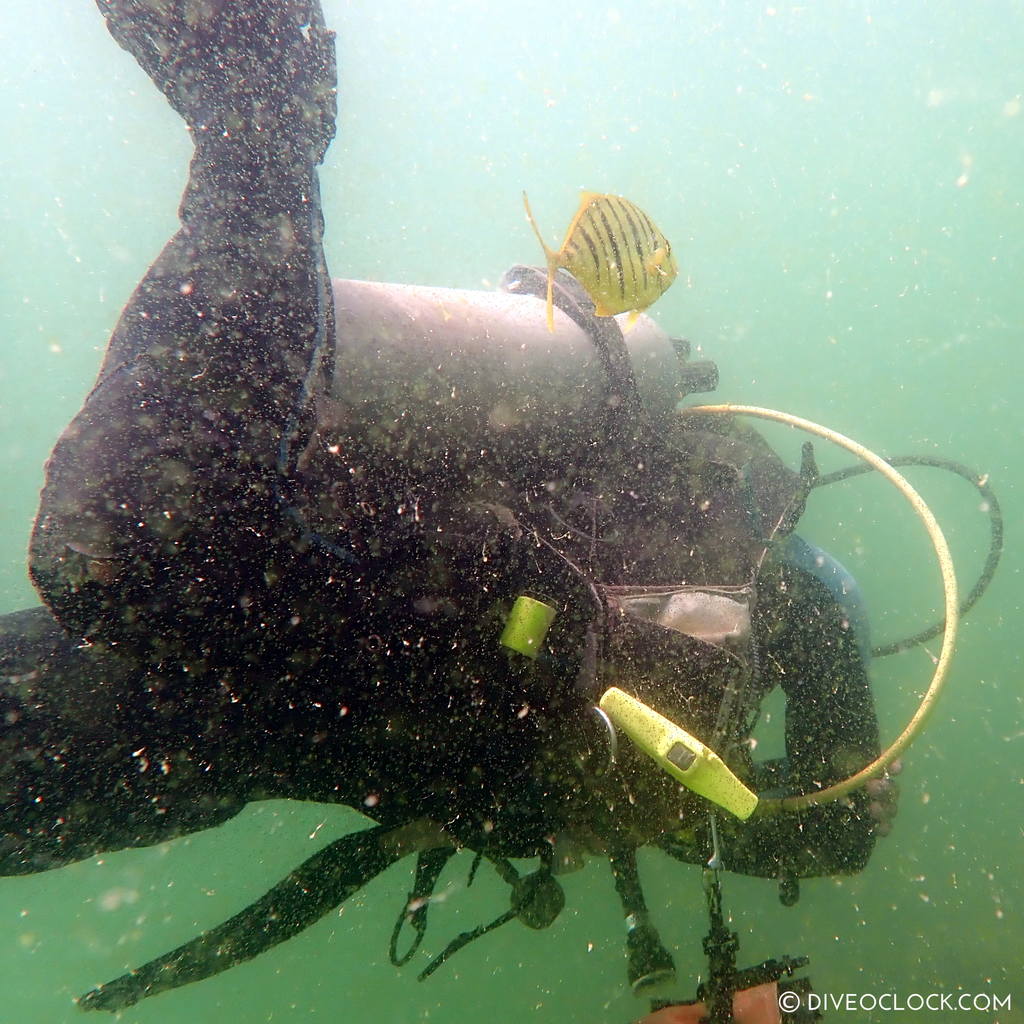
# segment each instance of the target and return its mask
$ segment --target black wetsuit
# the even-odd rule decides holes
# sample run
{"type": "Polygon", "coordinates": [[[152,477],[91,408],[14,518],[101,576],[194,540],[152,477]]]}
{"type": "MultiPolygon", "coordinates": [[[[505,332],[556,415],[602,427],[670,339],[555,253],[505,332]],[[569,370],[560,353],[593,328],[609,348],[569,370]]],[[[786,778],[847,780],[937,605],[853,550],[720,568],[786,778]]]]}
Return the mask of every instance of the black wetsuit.
{"type": "MultiPolygon", "coordinates": [[[[135,54],[189,123],[197,144],[177,232],[132,297],[114,333],[95,390],[53,451],[31,550],[31,573],[47,606],[0,619],[0,874],[52,868],[104,850],[152,843],[224,821],[252,799],[286,797],[352,804],[385,824],[431,817],[468,846],[508,855],[535,856],[561,830],[638,843],[658,830],[646,807],[628,799],[637,787],[703,822],[702,805],[634,753],[604,775],[608,749],[585,678],[594,618],[592,583],[748,584],[765,542],[764,522],[784,514],[795,484],[764,444],[732,427],[688,429],[668,441],[642,433],[581,440],[579,458],[554,478],[526,456],[502,478],[478,451],[444,448],[429,464],[405,465],[389,444],[317,425],[314,396],[329,377],[334,334],[315,169],[333,132],[333,49],[313,2],[226,4],[219,20],[183,28],[169,50],[155,45],[162,29],[148,5],[100,2],[117,39],[135,54]],[[502,650],[496,640],[511,601],[522,592],[541,593],[560,608],[544,657],[529,663],[502,650]]],[[[820,581],[769,558],[756,586],[754,653],[740,658],[693,640],[673,669],[671,703],[699,735],[712,729],[724,685],[738,674],[747,680],[747,712],[777,683],[787,692],[788,775],[757,777],[733,735],[734,767],[757,783],[809,788],[835,781],[876,754],[878,739],[865,665],[843,614],[820,581]]],[[[730,867],[750,873],[803,875],[860,870],[874,839],[862,796],[847,803],[729,829],[730,867]]],[[[707,852],[699,835],[673,852],[702,860],[707,852]]]]}

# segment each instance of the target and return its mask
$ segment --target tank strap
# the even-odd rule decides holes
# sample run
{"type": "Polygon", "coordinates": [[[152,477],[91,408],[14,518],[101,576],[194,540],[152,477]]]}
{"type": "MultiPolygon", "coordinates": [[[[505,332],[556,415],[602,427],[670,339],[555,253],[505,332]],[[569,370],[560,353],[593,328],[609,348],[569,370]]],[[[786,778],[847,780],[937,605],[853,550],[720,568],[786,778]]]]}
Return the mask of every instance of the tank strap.
{"type": "MultiPolygon", "coordinates": [[[[553,303],[582,329],[593,342],[607,377],[609,386],[608,418],[610,428],[621,430],[646,425],[646,415],[623,334],[614,317],[595,317],[592,301],[575,279],[565,271],[559,270],[553,283],[553,303]]],[[[546,300],[547,272],[543,268],[515,265],[504,274],[500,283],[501,291],[531,295],[546,300]]]]}

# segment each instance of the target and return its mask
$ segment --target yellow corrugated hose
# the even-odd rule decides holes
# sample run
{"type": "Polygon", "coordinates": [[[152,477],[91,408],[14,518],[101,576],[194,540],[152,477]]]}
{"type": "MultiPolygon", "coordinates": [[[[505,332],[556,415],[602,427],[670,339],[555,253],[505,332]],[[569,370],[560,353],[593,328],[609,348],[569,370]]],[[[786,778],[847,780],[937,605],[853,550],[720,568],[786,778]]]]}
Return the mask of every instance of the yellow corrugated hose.
{"type": "Polygon", "coordinates": [[[747,405],[720,404],[691,407],[681,410],[682,414],[717,414],[750,416],[781,423],[820,437],[849,451],[881,474],[905,497],[927,530],[939,563],[945,596],[945,627],[941,648],[930,684],[917,710],[901,733],[875,760],[848,778],[825,789],[799,795],[758,801],[757,814],[798,811],[838,799],[883,773],[917,736],[936,703],[947,677],[954,648],[959,618],[957,584],[951,555],[947,543],[935,517],[919,494],[901,474],[881,457],[857,442],[829,428],[785,412],[747,405]]]}

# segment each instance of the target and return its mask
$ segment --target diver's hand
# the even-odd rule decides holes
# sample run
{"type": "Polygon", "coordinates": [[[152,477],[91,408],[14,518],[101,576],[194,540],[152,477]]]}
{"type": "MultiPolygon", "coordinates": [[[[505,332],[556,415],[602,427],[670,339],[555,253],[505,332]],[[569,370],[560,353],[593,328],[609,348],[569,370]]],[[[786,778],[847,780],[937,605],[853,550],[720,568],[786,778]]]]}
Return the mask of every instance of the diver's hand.
{"type": "Polygon", "coordinates": [[[898,809],[899,786],[894,777],[902,771],[902,762],[898,759],[893,762],[882,776],[868,781],[864,788],[870,799],[868,810],[874,821],[874,830],[877,836],[885,836],[889,834],[898,809]]]}

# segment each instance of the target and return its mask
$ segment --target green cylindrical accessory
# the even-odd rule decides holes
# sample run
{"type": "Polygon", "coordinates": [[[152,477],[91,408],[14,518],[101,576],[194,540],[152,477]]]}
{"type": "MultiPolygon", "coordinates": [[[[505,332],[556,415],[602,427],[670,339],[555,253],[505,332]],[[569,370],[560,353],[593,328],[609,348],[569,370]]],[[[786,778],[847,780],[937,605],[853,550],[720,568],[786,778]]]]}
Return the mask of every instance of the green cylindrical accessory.
{"type": "Polygon", "coordinates": [[[499,641],[503,646],[533,659],[537,657],[544,639],[556,613],[555,608],[540,601],[521,594],[515,601],[509,615],[499,641]]]}

